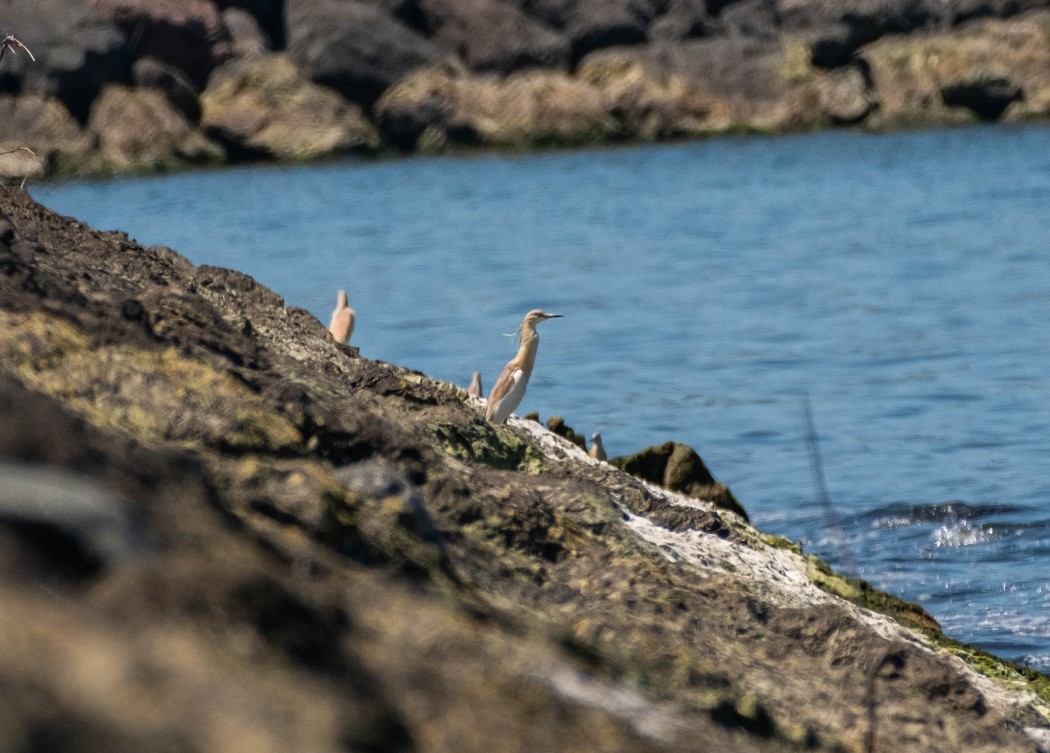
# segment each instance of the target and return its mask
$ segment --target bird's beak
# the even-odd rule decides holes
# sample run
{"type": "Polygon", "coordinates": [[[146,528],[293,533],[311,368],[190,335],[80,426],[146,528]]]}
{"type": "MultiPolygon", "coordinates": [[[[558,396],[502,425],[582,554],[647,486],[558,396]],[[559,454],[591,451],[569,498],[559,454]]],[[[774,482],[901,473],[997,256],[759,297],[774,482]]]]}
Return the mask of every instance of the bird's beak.
{"type": "Polygon", "coordinates": [[[557,314],[545,314],[544,318],[546,319],[555,318],[563,318],[563,315],[557,314]]]}

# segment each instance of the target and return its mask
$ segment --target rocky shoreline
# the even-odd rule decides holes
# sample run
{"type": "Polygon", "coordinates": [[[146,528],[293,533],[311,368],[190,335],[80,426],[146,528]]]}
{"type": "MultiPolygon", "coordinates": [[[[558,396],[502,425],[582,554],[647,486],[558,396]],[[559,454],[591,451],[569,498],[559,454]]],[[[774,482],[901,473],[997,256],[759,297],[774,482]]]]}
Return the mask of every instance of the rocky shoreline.
{"type": "Polygon", "coordinates": [[[0,97],[8,113],[0,130],[0,175],[12,180],[30,176],[167,170],[192,165],[473,149],[513,149],[707,137],[734,132],[782,132],[846,126],[873,130],[990,121],[1046,120],[1050,113],[1050,0],[531,0],[16,0],[5,7],[4,29],[26,43],[38,60],[9,52],[0,63],[0,97]]]}
{"type": "Polygon", "coordinates": [[[168,247],[143,248],[122,233],[102,233],[46,209],[15,188],[0,192],[0,559],[6,576],[0,584],[0,747],[8,751],[558,751],[1037,751],[1050,747],[1050,678],[949,639],[922,609],[835,573],[788,541],[756,531],[690,450],[671,444],[610,463],[589,459],[557,419],[558,434],[526,418],[493,427],[466,391],[337,345],[320,322],[240,272],[192,264],[168,247]]]}

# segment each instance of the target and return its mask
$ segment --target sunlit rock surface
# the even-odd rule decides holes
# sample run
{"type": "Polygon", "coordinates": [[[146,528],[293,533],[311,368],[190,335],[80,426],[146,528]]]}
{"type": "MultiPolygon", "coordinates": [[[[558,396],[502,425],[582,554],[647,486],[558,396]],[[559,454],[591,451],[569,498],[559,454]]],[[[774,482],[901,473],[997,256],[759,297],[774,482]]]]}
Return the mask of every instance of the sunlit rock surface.
{"type": "Polygon", "coordinates": [[[192,265],[170,248],[143,248],[120,233],[101,233],[48,211],[14,188],[0,191],[0,563],[6,576],[0,583],[0,748],[13,751],[547,751],[1030,751],[1046,740],[1048,679],[943,637],[925,611],[837,574],[784,539],[760,533],[689,486],[687,496],[620,471],[529,419],[494,427],[482,419],[480,399],[408,369],[370,360],[330,339],[321,323],[239,272],[192,265]]]}

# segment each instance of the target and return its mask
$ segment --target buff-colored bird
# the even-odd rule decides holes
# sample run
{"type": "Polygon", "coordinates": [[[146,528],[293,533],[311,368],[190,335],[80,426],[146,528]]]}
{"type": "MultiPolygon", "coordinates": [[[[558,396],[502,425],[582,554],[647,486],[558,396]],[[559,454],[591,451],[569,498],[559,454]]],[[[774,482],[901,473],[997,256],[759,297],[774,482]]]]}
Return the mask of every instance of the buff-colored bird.
{"type": "Polygon", "coordinates": [[[353,332],[357,313],[349,305],[346,290],[339,290],[337,296],[337,303],[332,315],[329,330],[335,340],[339,343],[344,345],[348,343],[353,332]]]}
{"type": "Polygon", "coordinates": [[[561,315],[547,313],[540,309],[533,309],[526,314],[518,330],[520,342],[517,354],[502,370],[489,396],[486,409],[486,419],[501,425],[520,403],[525,393],[527,384],[533,371],[539,342],[539,338],[535,328],[538,323],[548,319],[561,317],[561,315]]]}
{"type": "Polygon", "coordinates": [[[470,396],[480,398],[483,394],[481,376],[480,372],[474,372],[470,383],[467,389],[467,391],[470,396]]]}
{"type": "Polygon", "coordinates": [[[591,436],[592,444],[587,454],[592,458],[602,461],[607,461],[607,454],[603,446],[601,434],[596,432],[591,436]]]}

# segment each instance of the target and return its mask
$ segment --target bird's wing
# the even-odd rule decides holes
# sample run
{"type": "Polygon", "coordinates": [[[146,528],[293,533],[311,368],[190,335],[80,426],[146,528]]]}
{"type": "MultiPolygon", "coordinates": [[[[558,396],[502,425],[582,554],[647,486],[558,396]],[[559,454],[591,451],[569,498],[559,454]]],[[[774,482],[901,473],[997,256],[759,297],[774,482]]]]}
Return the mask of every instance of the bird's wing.
{"type": "Polygon", "coordinates": [[[329,329],[334,339],[342,344],[346,344],[352,334],[355,322],[354,309],[346,308],[334,310],[329,329]]]}
{"type": "Polygon", "coordinates": [[[513,361],[505,366],[491,391],[486,408],[486,419],[501,423],[517,406],[523,397],[527,380],[524,371],[513,361]]]}

